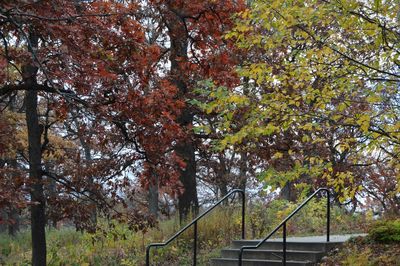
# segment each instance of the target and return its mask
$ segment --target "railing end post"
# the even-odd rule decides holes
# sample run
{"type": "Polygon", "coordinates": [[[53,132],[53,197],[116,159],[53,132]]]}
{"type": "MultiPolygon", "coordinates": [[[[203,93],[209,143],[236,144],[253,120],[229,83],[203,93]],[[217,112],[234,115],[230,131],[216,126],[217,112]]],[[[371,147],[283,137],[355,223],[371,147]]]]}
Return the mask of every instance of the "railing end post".
{"type": "Polygon", "coordinates": [[[197,221],[195,221],[194,226],[194,237],[193,242],[194,240],[193,245],[193,266],[196,266],[197,264],[197,240],[198,236],[197,227],[197,221]]]}
{"type": "Polygon", "coordinates": [[[150,266],[150,257],[149,259],[150,255],[150,251],[151,245],[148,245],[146,248],[146,266],[150,266]]]}
{"type": "Polygon", "coordinates": [[[286,236],[287,238],[286,223],[285,221],[283,224],[283,256],[282,261],[284,266],[286,266],[286,257],[287,241],[286,236]]]}
{"type": "Polygon", "coordinates": [[[242,266],[242,258],[243,248],[241,248],[239,252],[238,262],[238,266],[242,266]]]}
{"type": "Polygon", "coordinates": [[[245,198],[245,194],[244,190],[241,190],[242,198],[242,239],[245,239],[245,205],[246,203],[245,198]]]}
{"type": "Polygon", "coordinates": [[[327,242],[331,241],[330,240],[330,194],[328,189],[326,189],[327,197],[327,242]]]}

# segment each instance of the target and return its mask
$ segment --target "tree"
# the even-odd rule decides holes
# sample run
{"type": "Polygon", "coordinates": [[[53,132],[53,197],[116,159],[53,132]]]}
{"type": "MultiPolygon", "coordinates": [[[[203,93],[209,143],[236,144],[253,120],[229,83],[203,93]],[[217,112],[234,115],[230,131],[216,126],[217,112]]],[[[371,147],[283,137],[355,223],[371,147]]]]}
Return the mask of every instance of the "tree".
{"type": "Polygon", "coordinates": [[[282,1],[252,1],[252,7],[240,13],[236,26],[226,37],[235,40],[237,46],[247,51],[248,59],[240,66],[239,74],[252,82],[251,95],[244,94],[241,88],[226,94],[226,89],[216,86],[207,92],[211,101],[204,110],[226,113],[220,127],[228,133],[220,143],[221,148],[243,142],[264,143],[270,154],[263,178],[278,187],[293,182],[310,182],[310,177],[322,178],[311,182],[313,186],[326,184],[334,188],[339,194],[341,199],[353,198],[356,192],[364,193],[363,188],[370,181],[367,176],[362,176],[364,168],[374,171],[382,167],[392,169],[391,176],[398,179],[399,159],[399,96],[398,92],[399,72],[399,8],[394,1],[282,1]],[[247,110],[243,118],[246,122],[238,127],[237,114],[247,110]]]}
{"type": "MultiPolygon", "coordinates": [[[[139,6],[135,3],[127,4],[116,2],[85,2],[60,0],[27,3],[23,1],[3,1],[0,6],[0,25],[1,39],[0,54],[1,70],[0,93],[3,107],[8,104],[7,99],[20,91],[25,91],[25,111],[27,128],[29,155],[24,162],[29,164],[29,177],[21,182],[1,177],[1,182],[10,186],[23,185],[29,188],[29,198],[22,195],[20,199],[31,206],[32,254],[32,265],[46,265],[45,216],[46,204],[57,206],[64,217],[75,217],[83,221],[90,216],[81,203],[83,199],[89,199],[108,216],[118,218],[123,214],[113,207],[125,203],[119,193],[128,193],[130,187],[129,172],[142,177],[143,184],[147,184],[150,163],[156,167],[162,185],[177,184],[179,160],[171,148],[180,134],[179,126],[175,121],[183,102],[175,98],[177,89],[166,79],[159,75],[154,64],[161,54],[157,46],[146,44],[143,29],[137,18],[139,6]],[[82,165],[80,160],[83,150],[69,147],[59,147],[65,151],[63,159],[51,164],[46,163],[44,155],[54,152],[55,144],[49,137],[50,130],[66,140],[77,141],[65,125],[77,119],[83,124],[77,129],[84,141],[97,148],[93,156],[93,163],[82,165]],[[49,180],[56,181],[56,192],[47,193],[49,180]],[[46,197],[53,194],[51,201],[46,197]]],[[[139,229],[147,225],[147,218],[138,212],[128,212],[124,218],[135,228],[139,229]]],[[[8,204],[11,195],[5,191],[1,191],[2,204],[8,204]]],[[[1,130],[9,130],[6,124],[1,130]]],[[[11,134],[3,143],[11,140],[11,134]]]]}
{"type": "Polygon", "coordinates": [[[184,138],[180,139],[174,149],[185,165],[180,174],[180,180],[182,187],[182,191],[178,197],[179,201],[179,209],[181,221],[185,219],[190,212],[197,213],[198,209],[198,204],[196,184],[196,152],[200,146],[196,144],[200,142],[193,133],[193,127],[194,119],[203,116],[189,101],[197,97],[193,91],[199,81],[211,78],[219,84],[231,87],[239,83],[233,70],[235,59],[232,43],[222,39],[224,32],[232,27],[233,23],[231,17],[233,13],[243,9],[244,5],[242,1],[180,1],[149,1],[148,5],[144,5],[145,20],[151,19],[151,41],[160,45],[165,53],[160,60],[161,64],[160,71],[165,72],[169,80],[178,90],[178,96],[181,101],[186,103],[177,119],[178,123],[185,133],[184,138]]]}

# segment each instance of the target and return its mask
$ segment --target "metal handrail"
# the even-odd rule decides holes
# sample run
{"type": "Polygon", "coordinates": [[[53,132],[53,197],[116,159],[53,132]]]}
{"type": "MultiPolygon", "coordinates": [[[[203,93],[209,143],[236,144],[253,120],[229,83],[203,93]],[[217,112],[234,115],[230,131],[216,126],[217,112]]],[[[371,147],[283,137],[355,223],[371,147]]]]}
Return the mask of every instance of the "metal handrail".
{"type": "Polygon", "coordinates": [[[286,265],[286,222],[292,217],[301,209],[317,194],[322,191],[326,191],[327,195],[327,233],[326,231],[327,237],[327,242],[329,242],[330,234],[330,194],[328,189],[326,188],[319,188],[300,205],[280,223],[269,235],[260,241],[257,245],[253,246],[245,246],[241,247],[239,254],[239,266],[242,266],[242,262],[243,252],[246,249],[256,249],[262,245],[264,243],[276,232],[282,227],[283,227],[283,256],[282,261],[283,265],[286,265]]]}
{"type": "Polygon", "coordinates": [[[162,243],[153,243],[149,244],[146,248],[146,266],[150,266],[150,249],[153,247],[163,247],[167,245],[175,239],[190,227],[194,224],[194,236],[193,253],[194,251],[193,260],[193,265],[196,266],[197,256],[197,221],[199,220],[219,205],[231,195],[235,193],[240,193],[242,196],[242,239],[245,239],[245,194],[244,190],[238,189],[234,189],[231,191],[215,204],[200,215],[191,222],[181,229],[174,235],[166,241],[162,243]]]}

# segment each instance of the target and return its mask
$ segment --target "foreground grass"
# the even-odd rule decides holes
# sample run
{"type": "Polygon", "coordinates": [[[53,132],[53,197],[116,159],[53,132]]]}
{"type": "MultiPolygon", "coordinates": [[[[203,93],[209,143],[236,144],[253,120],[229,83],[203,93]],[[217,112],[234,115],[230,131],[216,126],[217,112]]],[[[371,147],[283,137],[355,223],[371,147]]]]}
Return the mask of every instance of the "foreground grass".
{"type": "MultiPolygon", "coordinates": [[[[48,265],[134,265],[139,266],[144,264],[145,247],[150,243],[164,241],[180,229],[179,221],[175,218],[170,220],[160,222],[156,228],[152,228],[145,232],[132,232],[126,225],[114,222],[100,221],[97,232],[93,234],[77,232],[72,227],[64,227],[59,230],[51,229],[47,231],[48,257],[48,265]]],[[[224,206],[213,212],[198,224],[198,246],[199,250],[198,265],[206,265],[211,257],[217,257],[220,248],[229,245],[231,240],[240,238],[241,232],[241,226],[240,205],[233,208],[224,206]]],[[[247,238],[260,238],[264,236],[278,224],[297,205],[285,201],[277,200],[270,203],[251,206],[246,221],[246,232],[247,238]]],[[[192,265],[193,230],[190,229],[165,248],[159,248],[152,251],[152,264],[159,265],[192,265]]],[[[325,233],[326,222],[324,202],[315,201],[298,215],[288,226],[288,235],[319,235],[325,233]]],[[[0,235],[0,265],[30,265],[31,247],[30,232],[22,231],[14,238],[4,235],[0,235]]],[[[365,215],[357,214],[348,214],[342,209],[334,207],[331,213],[332,233],[350,233],[363,232],[363,226],[369,218],[365,215]]]]}
{"type": "Polygon", "coordinates": [[[373,266],[377,265],[386,266],[400,266],[400,219],[392,218],[387,220],[382,220],[373,222],[368,229],[368,235],[365,237],[359,237],[350,240],[339,249],[333,250],[324,260],[320,265],[323,266],[373,266]]]}
{"type": "Polygon", "coordinates": [[[344,246],[337,250],[332,251],[324,260],[319,266],[391,266],[400,266],[400,243],[382,243],[369,241],[368,238],[363,238],[359,237],[344,244],[344,246]]]}
{"type": "MultiPolygon", "coordinates": [[[[177,219],[159,222],[158,227],[150,229],[146,232],[132,232],[127,225],[115,222],[99,221],[97,233],[77,232],[73,227],[64,227],[59,230],[49,228],[46,233],[47,239],[48,265],[143,265],[145,258],[145,248],[149,243],[164,241],[181,228],[177,219]]],[[[198,245],[199,249],[198,265],[205,265],[209,258],[217,256],[218,249],[233,239],[240,238],[240,220],[236,210],[223,211],[210,216],[198,225],[199,233],[198,245]]],[[[31,253],[31,239],[29,230],[22,230],[14,238],[4,234],[0,234],[0,265],[30,265],[31,253]]],[[[152,262],[160,265],[191,265],[192,259],[193,230],[191,228],[166,248],[160,248],[152,252],[152,262]]]]}

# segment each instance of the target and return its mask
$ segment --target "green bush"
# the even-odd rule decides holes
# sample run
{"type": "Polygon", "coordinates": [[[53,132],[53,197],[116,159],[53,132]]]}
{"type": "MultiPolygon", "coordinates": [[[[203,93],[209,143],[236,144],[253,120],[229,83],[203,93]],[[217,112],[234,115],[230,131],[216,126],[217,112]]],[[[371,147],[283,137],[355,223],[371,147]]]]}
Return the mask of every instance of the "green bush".
{"type": "Polygon", "coordinates": [[[396,242],[400,243],[400,219],[395,219],[397,220],[385,220],[377,222],[371,226],[368,237],[372,240],[377,242],[386,243],[391,243],[396,242]]]}
{"type": "Polygon", "coordinates": [[[367,237],[363,237],[358,237],[352,238],[337,249],[332,249],[319,265],[322,266],[334,266],[338,265],[347,266],[400,266],[400,243],[383,243],[374,241],[367,237]]]}

